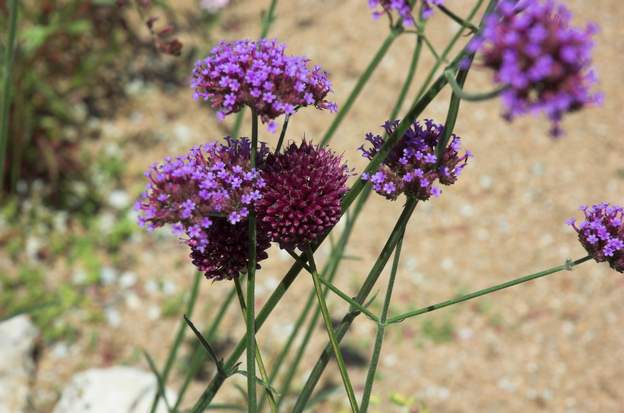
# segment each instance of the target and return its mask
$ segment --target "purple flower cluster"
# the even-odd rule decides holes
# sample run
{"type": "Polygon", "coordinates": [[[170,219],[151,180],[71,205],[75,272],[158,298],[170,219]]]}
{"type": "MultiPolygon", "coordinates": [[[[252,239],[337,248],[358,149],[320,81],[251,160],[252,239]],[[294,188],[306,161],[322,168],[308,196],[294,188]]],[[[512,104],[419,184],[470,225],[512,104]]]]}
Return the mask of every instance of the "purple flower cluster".
{"type": "Polygon", "coordinates": [[[221,42],[213,48],[208,57],[196,63],[192,75],[191,85],[194,90],[194,98],[208,101],[221,118],[229,114],[238,112],[245,104],[256,112],[264,123],[268,123],[271,131],[275,131],[275,124],[272,120],[283,114],[292,115],[298,108],[313,105],[318,109],[336,110],[336,105],[325,98],[332,89],[327,73],[318,66],[308,67],[309,60],[301,56],[285,56],[285,46],[274,40],[263,39],[258,41],[242,40],[231,42],[221,42]]]}
{"type": "MultiPolygon", "coordinates": [[[[238,277],[239,273],[245,271],[248,265],[249,239],[248,221],[243,221],[233,224],[222,218],[214,219],[211,226],[203,230],[208,243],[206,249],[191,245],[191,252],[190,256],[194,265],[210,279],[216,280],[231,279],[238,277]]],[[[269,257],[266,251],[271,245],[267,234],[261,231],[256,231],[256,268],[260,268],[259,262],[269,257]]]]}
{"type": "Polygon", "coordinates": [[[517,1],[505,0],[499,4],[495,13],[486,18],[482,35],[471,44],[472,52],[481,49],[485,66],[495,70],[495,82],[508,87],[501,95],[506,109],[505,116],[509,121],[519,115],[538,112],[544,113],[552,122],[551,134],[558,137],[561,133],[560,122],[564,114],[576,111],[586,106],[600,103],[603,95],[594,93],[590,90],[597,81],[596,73],[591,69],[592,39],[598,28],[591,24],[582,30],[571,26],[571,14],[568,9],[552,0],[525,0],[517,1]]]}
{"type": "MultiPolygon", "coordinates": [[[[426,200],[432,196],[438,196],[442,191],[433,184],[437,181],[444,185],[451,185],[456,181],[471,155],[469,151],[460,156],[461,144],[461,139],[453,133],[439,163],[436,154],[436,145],[444,130],[444,126],[428,119],[421,123],[417,121],[412,124],[389,153],[378,172],[371,175],[364,173],[361,178],[371,182],[375,191],[388,199],[393,200],[403,193],[421,200],[426,200]]],[[[368,149],[363,146],[359,148],[365,158],[371,159],[377,154],[385,142],[383,137],[368,132],[365,139],[373,146],[368,149]]],[[[400,121],[387,121],[383,127],[388,135],[393,135],[400,121]]]]}
{"type": "MultiPolygon", "coordinates": [[[[373,14],[373,18],[377,19],[384,14],[390,15],[395,10],[399,16],[403,21],[404,26],[414,26],[415,24],[414,18],[412,12],[414,6],[410,4],[410,0],[368,0],[369,7],[374,10],[373,14]],[[382,10],[378,10],[378,6],[382,8],[382,10]]],[[[422,13],[423,20],[429,18],[433,13],[433,6],[442,5],[445,0],[423,0],[422,13]]]]}
{"type": "Polygon", "coordinates": [[[272,241],[279,243],[281,248],[290,249],[297,247],[302,249],[318,238],[337,223],[341,215],[341,199],[347,190],[346,181],[350,173],[346,165],[342,163],[342,158],[329,150],[304,141],[298,146],[292,142],[281,154],[269,155],[261,175],[266,184],[262,192],[262,197],[257,204],[259,224],[269,235],[272,241]]]}
{"type": "Polygon", "coordinates": [[[579,240],[590,256],[598,262],[602,262],[607,261],[612,268],[621,273],[624,272],[624,208],[606,203],[601,203],[590,207],[584,206],[579,209],[583,212],[586,220],[577,225],[573,217],[566,222],[575,229],[578,234],[579,240]]]}
{"type": "MultiPolygon", "coordinates": [[[[170,223],[175,234],[179,236],[186,235],[186,242],[193,250],[195,255],[203,254],[225,239],[239,236],[223,230],[223,225],[235,225],[246,220],[250,210],[261,197],[261,192],[265,184],[258,171],[250,167],[250,141],[245,138],[237,140],[226,138],[226,144],[211,143],[192,148],[187,154],[175,158],[167,157],[162,164],[153,164],[145,174],[149,181],[144,192],[137,202],[136,208],[139,212],[139,223],[151,230],[170,223]],[[220,241],[214,241],[215,234],[220,241]]],[[[261,144],[257,154],[257,161],[261,164],[267,156],[268,150],[265,144],[261,144]]],[[[227,276],[243,268],[229,268],[227,276]]]]}

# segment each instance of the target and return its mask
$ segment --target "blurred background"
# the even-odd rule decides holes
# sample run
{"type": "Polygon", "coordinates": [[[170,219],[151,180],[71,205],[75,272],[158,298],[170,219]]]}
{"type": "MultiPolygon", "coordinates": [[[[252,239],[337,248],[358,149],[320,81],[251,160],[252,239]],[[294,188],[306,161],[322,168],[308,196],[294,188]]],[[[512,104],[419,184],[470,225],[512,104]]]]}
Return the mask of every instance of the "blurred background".
{"type": "MultiPolygon", "coordinates": [[[[268,0],[23,0],[20,5],[7,152],[0,208],[0,321],[27,310],[32,321],[29,367],[23,378],[26,405],[3,409],[0,396],[0,412],[50,412],[76,373],[93,368],[128,366],[150,371],[141,351],[145,348],[162,367],[187,300],[194,272],[185,247],[165,230],[149,234],[138,227],[132,205],[145,186],[144,170],[152,163],[229,134],[234,116],[218,123],[214,112],[193,100],[189,82],[192,65],[220,39],[257,38],[268,0]]],[[[566,0],[578,24],[599,23],[594,61],[606,96],[604,105],[565,118],[565,137],[553,141],[548,135],[548,122],[541,118],[520,119],[509,125],[500,116],[501,102],[463,103],[455,131],[475,155],[457,184],[446,189],[441,197],[418,206],[407,231],[392,313],[406,311],[586,255],[565,220],[578,215],[577,206],[603,201],[624,204],[623,120],[624,12],[617,0],[566,0]]],[[[624,412],[624,328],[624,277],[591,261],[574,270],[389,327],[370,409],[377,412],[624,412]]],[[[278,0],[276,19],[268,35],[288,44],[289,54],[303,54],[330,72],[335,100],[340,107],[388,32],[385,21],[373,21],[365,0],[278,0]]],[[[404,34],[394,44],[330,144],[358,172],[367,165],[356,150],[369,130],[378,133],[403,84],[415,38],[404,34]]],[[[354,296],[401,211],[401,200],[391,203],[373,193],[364,210],[335,280],[338,287],[354,296]]],[[[260,347],[269,363],[285,342],[312,281],[302,274],[259,334],[260,347]]],[[[362,390],[376,325],[360,316],[343,343],[357,392],[362,390]]],[[[257,307],[262,305],[293,260],[275,247],[257,277],[257,307]]],[[[320,140],[334,114],[304,109],[290,123],[287,138],[320,140]]],[[[230,283],[202,281],[194,321],[204,329],[232,287],[230,283]]],[[[226,357],[245,332],[240,310],[232,305],[215,340],[218,351],[226,357]]],[[[335,365],[330,364],[319,387],[337,390],[310,411],[340,412],[348,409],[335,365]]],[[[320,319],[292,391],[296,394],[327,339],[320,319]]],[[[440,51],[459,26],[438,12],[427,25],[427,35],[440,51]]],[[[197,341],[188,333],[168,385],[174,392],[181,384],[197,341]]],[[[183,406],[192,405],[214,372],[209,364],[194,376],[183,406]]],[[[491,90],[490,73],[476,66],[467,80],[468,91],[491,90]]],[[[449,92],[445,90],[424,114],[442,122],[447,112],[449,92]]],[[[425,48],[408,103],[436,60],[425,48]]],[[[235,379],[223,386],[218,401],[241,402],[235,379]]],[[[8,27],[8,0],[0,0],[0,21],[3,51],[8,27]]],[[[446,0],[447,7],[465,16],[473,2],[446,0]]],[[[338,320],[348,307],[330,295],[330,311],[338,320]]],[[[261,127],[261,139],[275,144],[277,137],[261,127]]],[[[330,245],[321,246],[319,257],[327,259],[330,245]]],[[[250,123],[245,120],[240,134],[248,135],[250,123]]],[[[385,273],[375,290],[384,293],[385,273]]],[[[379,311],[382,293],[371,306],[379,311]]]]}

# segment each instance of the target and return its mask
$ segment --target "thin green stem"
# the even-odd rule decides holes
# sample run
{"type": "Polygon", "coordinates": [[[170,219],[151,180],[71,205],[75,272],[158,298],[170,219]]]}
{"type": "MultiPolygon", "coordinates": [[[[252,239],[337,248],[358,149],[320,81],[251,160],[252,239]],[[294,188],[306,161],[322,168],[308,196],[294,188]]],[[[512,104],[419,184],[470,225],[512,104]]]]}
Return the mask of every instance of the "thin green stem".
{"type": "Polygon", "coordinates": [[[291,116],[287,114],[285,117],[282,127],[277,145],[276,144],[275,154],[278,154],[280,150],[284,140],[288,126],[290,117],[291,116]]]}
{"type": "Polygon", "coordinates": [[[446,15],[461,26],[465,28],[470,29],[474,34],[480,30],[468,20],[465,20],[453,12],[443,5],[438,5],[438,8],[446,15]]]}
{"type": "Polygon", "coordinates": [[[573,261],[568,260],[565,264],[561,265],[536,273],[517,278],[488,288],[483,289],[432,305],[398,315],[387,320],[386,325],[388,325],[401,322],[409,318],[463,302],[495,292],[504,289],[530,281],[553,274],[566,270],[568,271],[577,266],[591,259],[590,255],[573,261]]]}
{"type": "Polygon", "coordinates": [[[491,99],[499,96],[502,92],[509,87],[506,85],[501,86],[491,91],[483,93],[470,93],[463,90],[462,86],[459,85],[452,69],[447,69],[444,73],[450,86],[452,89],[454,94],[462,100],[471,101],[483,101],[491,99]]]}
{"type": "MultiPolygon", "coordinates": [[[[268,375],[263,360],[260,349],[256,341],[255,345],[256,351],[255,357],[262,380],[268,385],[265,388],[267,394],[268,394],[271,406],[271,410],[273,413],[277,413],[277,407],[275,398],[270,388],[269,376],[268,375]]],[[[242,289],[240,277],[234,279],[238,298],[241,310],[243,314],[246,314],[246,305],[245,300],[242,289]]]]}
{"type": "Polygon", "coordinates": [[[419,35],[416,40],[414,51],[413,51],[410,63],[406,77],[404,81],[398,97],[388,119],[394,120],[398,114],[403,104],[408,92],[415,74],[421,54],[423,42],[423,38],[419,35]]]}
{"type": "MultiPolygon", "coordinates": [[[[416,95],[418,99],[423,95],[429,86],[435,74],[439,68],[447,58],[451,51],[462,36],[466,28],[462,27],[454,34],[449,43],[446,47],[441,54],[439,59],[437,59],[434,65],[431,69],[421,87],[416,95]]],[[[477,13],[481,6],[484,0],[479,0],[476,4],[471,10],[466,20],[471,21],[477,13]]]]}
{"type": "MultiPolygon", "coordinates": [[[[276,17],[274,16],[277,3],[277,0],[271,0],[268,10],[263,16],[261,25],[260,40],[266,37],[276,17]]],[[[231,131],[230,136],[235,139],[238,137],[244,116],[245,110],[246,109],[242,108],[236,115],[234,124],[231,131]]]]}
{"type": "Polygon", "coordinates": [[[260,38],[264,38],[266,37],[271,26],[275,19],[274,12],[275,14],[275,9],[277,4],[277,0],[271,0],[268,11],[264,14],[263,18],[262,23],[260,38]]]}
{"type": "Polygon", "coordinates": [[[4,184],[5,158],[8,136],[9,122],[12,93],[12,88],[11,81],[15,50],[17,28],[18,12],[18,4],[17,0],[11,0],[9,4],[9,23],[7,41],[5,47],[4,66],[2,82],[2,105],[0,127],[0,193],[4,184]]]}
{"type": "MultiPolygon", "coordinates": [[[[417,200],[410,198],[407,202],[388,239],[360,289],[355,299],[360,303],[364,303],[378,279],[390,256],[394,250],[397,244],[401,234],[406,226],[417,204],[417,200]]],[[[332,353],[332,345],[327,345],[318,359],[303,388],[300,392],[292,413],[301,413],[304,409],[317,383],[329,360],[332,353]]],[[[345,336],[350,325],[360,312],[351,310],[345,315],[335,331],[336,340],[339,342],[345,336]]]]}
{"type": "Polygon", "coordinates": [[[353,413],[357,413],[359,411],[352,384],[337,340],[334,331],[331,317],[329,313],[322,289],[319,276],[316,267],[312,251],[308,248],[306,251],[307,259],[311,267],[311,272],[315,290],[321,311],[325,324],[331,345],[349,401],[353,413]]]}
{"type": "Polygon", "coordinates": [[[329,142],[340,125],[350,110],[363,88],[386,54],[394,41],[399,35],[401,31],[397,28],[393,28],[387,36],[369,64],[358,80],[356,84],[345,102],[342,106],[323,137],[321,141],[321,145],[325,145],[329,142]]]}
{"type": "MultiPolygon", "coordinates": [[[[201,348],[196,348],[193,353],[190,364],[182,385],[178,391],[178,395],[175,403],[173,407],[173,411],[177,411],[191,382],[208,356],[205,352],[201,351],[201,348]]],[[[205,334],[207,340],[212,340],[214,337],[228,309],[236,294],[236,289],[232,288],[225,300],[222,304],[210,326],[205,334]]]]}
{"type": "MultiPolygon", "coordinates": [[[[379,319],[369,310],[365,307],[354,300],[341,290],[335,286],[330,282],[320,277],[320,282],[323,284],[342,299],[349,304],[354,307],[359,311],[363,313],[372,320],[379,323],[379,319]]],[[[314,268],[309,264],[307,264],[305,258],[302,256],[297,255],[293,250],[286,251],[296,260],[300,260],[305,269],[312,275],[314,268]]]]}
{"type": "MultiPolygon", "coordinates": [[[[341,234],[336,246],[332,251],[330,258],[322,272],[323,278],[332,283],[338,270],[344,251],[352,233],[355,222],[357,221],[371,191],[370,184],[365,189],[353,208],[352,214],[347,214],[347,218],[344,229],[341,234]]],[[[318,304],[309,322],[304,336],[297,350],[284,379],[280,391],[281,397],[278,403],[278,409],[288,395],[293,379],[297,371],[318,322],[320,315],[320,308],[318,304]]],[[[315,292],[311,292],[309,298],[313,303],[315,298],[315,292]]],[[[325,298],[329,291],[326,287],[324,292],[325,298]]]]}
{"type": "Polygon", "coordinates": [[[361,404],[361,413],[367,413],[376,372],[382,348],[385,330],[385,324],[388,313],[399,264],[403,239],[406,230],[403,229],[401,233],[395,249],[393,262],[387,288],[384,302],[380,316],[380,321],[378,324],[376,338],[366,379],[361,404]]]}
{"type": "MultiPolygon", "coordinates": [[[[178,352],[183,340],[186,327],[186,323],[183,318],[180,322],[177,332],[175,336],[173,345],[170,350],[161,375],[164,387],[166,384],[175,361],[178,352]]],[[[202,276],[201,272],[197,271],[195,275],[190,295],[185,312],[190,317],[194,310],[198,295],[200,283],[202,276]]],[[[157,393],[154,397],[151,407],[150,412],[153,413],[156,411],[161,393],[157,393]]]]}
{"type": "Polygon", "coordinates": [[[165,390],[165,386],[164,381],[161,375],[159,374],[154,362],[150,355],[144,349],[143,353],[153,374],[155,375],[157,383],[157,396],[158,398],[162,397],[164,401],[167,411],[170,412],[172,411],[169,403],[166,396],[165,390]]]}
{"type": "MultiPolygon", "coordinates": [[[[255,355],[255,287],[256,257],[256,222],[255,211],[251,209],[248,216],[249,226],[249,243],[247,281],[246,314],[246,323],[247,333],[246,337],[247,355],[247,372],[248,409],[249,413],[256,413],[257,409],[256,390],[255,355]]],[[[251,154],[250,152],[250,165],[253,170],[256,166],[256,158],[258,135],[258,115],[252,110],[251,154]]]]}

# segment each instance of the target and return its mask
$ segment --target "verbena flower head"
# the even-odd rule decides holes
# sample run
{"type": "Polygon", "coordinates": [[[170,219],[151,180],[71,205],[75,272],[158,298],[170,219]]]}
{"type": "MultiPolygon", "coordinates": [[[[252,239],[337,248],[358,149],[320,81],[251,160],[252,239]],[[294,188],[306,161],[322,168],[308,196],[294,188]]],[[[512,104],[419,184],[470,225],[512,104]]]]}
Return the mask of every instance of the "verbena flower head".
{"type": "Polygon", "coordinates": [[[193,70],[191,84],[194,91],[194,98],[208,101],[221,118],[229,114],[239,111],[246,104],[260,116],[263,123],[269,123],[269,129],[275,131],[275,124],[272,120],[283,114],[292,115],[298,108],[313,105],[319,109],[336,110],[336,105],[325,98],[332,89],[327,73],[318,66],[310,68],[308,59],[301,56],[285,56],[285,46],[274,40],[263,39],[258,41],[244,40],[229,42],[221,42],[215,46],[206,58],[197,62],[193,70]]]}
{"type": "MultiPolygon", "coordinates": [[[[403,26],[414,26],[415,22],[412,11],[415,6],[410,5],[410,0],[368,0],[369,7],[374,10],[373,14],[373,18],[377,19],[384,14],[392,15],[392,11],[396,12],[403,21],[403,26]],[[377,9],[381,6],[381,10],[377,9]]],[[[422,17],[425,19],[429,18],[433,13],[433,7],[444,3],[444,0],[422,0],[422,17]]],[[[418,3],[416,0],[415,5],[418,3]]]]}
{"type": "Polygon", "coordinates": [[[557,136],[561,135],[560,122],[564,114],[576,111],[586,106],[601,103],[602,96],[591,91],[592,87],[598,80],[591,66],[593,37],[598,28],[590,23],[584,30],[571,26],[571,13],[566,7],[552,0],[522,0],[518,2],[505,0],[497,7],[496,12],[486,18],[482,35],[471,44],[472,51],[481,49],[485,65],[495,71],[495,82],[508,87],[501,95],[506,109],[505,116],[509,121],[521,114],[543,112],[552,122],[551,135],[557,136]]]}
{"type": "MultiPolygon", "coordinates": [[[[450,138],[450,142],[444,152],[440,163],[436,156],[436,145],[444,130],[444,126],[428,119],[421,123],[416,121],[407,130],[390,152],[377,172],[373,174],[363,174],[362,178],[371,182],[374,190],[388,199],[393,200],[403,193],[421,200],[426,200],[433,196],[437,197],[442,191],[434,185],[436,181],[444,185],[450,185],[455,183],[467,163],[468,158],[473,155],[468,151],[460,155],[461,145],[461,139],[453,133],[450,138]]],[[[372,145],[367,149],[363,146],[359,148],[365,158],[371,159],[377,154],[385,142],[383,136],[367,133],[366,140],[372,145]]],[[[395,120],[386,122],[383,127],[388,135],[392,135],[396,130],[400,122],[395,120]]]]}
{"type": "MultiPolygon", "coordinates": [[[[248,264],[249,238],[248,223],[244,220],[233,225],[224,218],[214,218],[211,226],[200,229],[203,233],[202,238],[207,240],[207,245],[202,247],[191,244],[191,258],[193,263],[207,278],[215,280],[232,279],[238,277],[240,273],[246,271],[248,264]]],[[[268,258],[266,251],[270,245],[267,234],[261,231],[256,231],[256,263],[268,258]]],[[[257,264],[258,270],[261,265],[257,264]]]]}
{"type": "Polygon", "coordinates": [[[290,249],[297,247],[302,249],[318,238],[337,223],[341,215],[341,199],[347,190],[346,182],[350,172],[340,157],[328,149],[317,146],[304,140],[300,145],[292,143],[280,154],[268,156],[261,175],[266,183],[262,191],[262,197],[257,204],[259,224],[281,248],[290,249]]]}
{"type": "MultiPolygon", "coordinates": [[[[140,212],[139,223],[151,230],[169,223],[173,225],[174,232],[180,234],[185,233],[200,246],[206,244],[205,230],[211,226],[214,217],[224,217],[233,225],[245,219],[253,205],[261,196],[264,181],[259,175],[258,171],[250,167],[250,141],[245,138],[237,139],[225,138],[226,144],[210,143],[192,148],[187,154],[174,158],[168,157],[160,164],[153,164],[145,174],[149,181],[144,192],[136,203],[136,209],[140,212]]],[[[258,162],[262,163],[268,152],[266,145],[262,142],[257,155],[258,162]]]]}
{"type": "Polygon", "coordinates": [[[606,203],[601,203],[590,207],[584,206],[579,209],[583,212],[586,220],[577,225],[575,218],[571,218],[566,222],[575,229],[578,234],[579,240],[590,256],[598,262],[602,262],[607,261],[612,268],[621,273],[624,272],[624,208],[606,203]]]}

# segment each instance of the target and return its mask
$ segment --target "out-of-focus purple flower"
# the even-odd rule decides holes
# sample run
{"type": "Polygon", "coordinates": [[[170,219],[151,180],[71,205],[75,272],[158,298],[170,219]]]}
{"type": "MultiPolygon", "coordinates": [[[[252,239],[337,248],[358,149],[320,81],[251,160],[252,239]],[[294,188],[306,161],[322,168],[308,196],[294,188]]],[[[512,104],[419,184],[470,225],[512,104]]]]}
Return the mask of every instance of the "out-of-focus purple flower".
{"type": "MultiPolygon", "coordinates": [[[[373,13],[373,18],[377,19],[384,14],[389,14],[390,16],[394,10],[402,20],[404,26],[414,26],[415,22],[412,12],[414,6],[410,5],[410,0],[368,0],[369,7],[374,10],[373,13]],[[378,9],[380,6],[381,10],[378,9]]],[[[428,19],[433,13],[433,7],[444,3],[444,0],[422,0],[422,19],[428,19]]]]}
{"type": "Polygon", "coordinates": [[[272,241],[278,242],[283,249],[304,248],[336,224],[341,216],[341,199],[347,190],[346,181],[350,172],[340,156],[325,148],[320,147],[304,140],[299,146],[292,142],[281,154],[268,156],[261,175],[266,183],[262,191],[262,197],[257,203],[259,224],[269,235],[272,241]]]}
{"type": "Polygon", "coordinates": [[[584,29],[571,27],[571,13],[565,6],[552,0],[522,0],[518,2],[503,0],[494,13],[486,18],[482,35],[471,43],[472,51],[481,50],[484,64],[495,71],[495,82],[508,88],[501,94],[506,109],[505,116],[509,121],[519,115],[538,112],[544,113],[552,122],[551,134],[558,137],[561,133],[560,122],[564,114],[579,110],[584,107],[601,103],[603,95],[590,91],[598,78],[591,67],[593,37],[598,28],[591,24],[584,29]]]}
{"type": "Polygon", "coordinates": [[[336,105],[325,98],[331,90],[331,83],[328,79],[328,74],[318,66],[308,68],[309,60],[301,56],[285,56],[285,46],[274,40],[261,39],[257,41],[245,40],[222,42],[215,46],[206,58],[196,63],[192,75],[191,86],[194,90],[194,98],[208,101],[221,118],[229,114],[237,112],[246,104],[259,115],[263,123],[269,123],[270,129],[274,129],[273,119],[283,114],[291,115],[301,107],[313,105],[319,109],[336,110],[336,105]]]}
{"type": "MultiPolygon", "coordinates": [[[[438,162],[435,149],[439,139],[443,132],[444,126],[428,119],[421,123],[417,121],[411,125],[393,148],[382,164],[379,170],[373,174],[363,174],[362,178],[370,181],[375,191],[388,199],[393,200],[403,193],[421,200],[428,200],[432,195],[438,197],[442,190],[433,185],[437,181],[444,185],[454,184],[467,163],[468,158],[472,156],[469,151],[460,156],[461,144],[461,139],[454,134],[450,138],[450,142],[443,154],[442,159],[438,162]]],[[[359,148],[365,158],[371,159],[377,154],[385,142],[383,137],[368,132],[366,139],[372,146],[367,149],[363,146],[359,148]]],[[[383,127],[388,135],[392,135],[396,131],[399,121],[386,121],[383,127]]]]}
{"type": "Polygon", "coordinates": [[[215,13],[226,7],[230,2],[230,0],[200,0],[200,8],[208,12],[209,13],[215,13]]]}
{"type": "MultiPolygon", "coordinates": [[[[200,246],[207,242],[202,229],[209,228],[214,217],[226,217],[231,224],[235,224],[246,219],[249,210],[261,196],[260,191],[264,185],[264,180],[260,177],[258,172],[250,167],[250,141],[245,138],[237,139],[225,138],[227,144],[210,143],[192,148],[187,154],[175,158],[167,157],[162,164],[153,164],[145,174],[149,181],[144,192],[137,202],[136,207],[140,214],[139,223],[150,230],[168,224],[178,224],[177,228],[186,234],[200,246]]],[[[259,165],[263,162],[268,152],[267,146],[261,142],[257,157],[259,165]]]]}
{"type": "Polygon", "coordinates": [[[608,262],[611,267],[620,273],[624,272],[624,208],[606,203],[601,203],[590,207],[584,206],[579,209],[585,214],[585,220],[578,225],[573,217],[566,222],[575,229],[578,234],[578,239],[589,254],[594,259],[598,262],[608,262]]]}
{"type": "MultiPolygon", "coordinates": [[[[219,280],[236,278],[247,269],[248,261],[248,250],[249,234],[247,221],[232,224],[224,218],[214,218],[210,227],[201,229],[203,238],[207,239],[207,245],[200,246],[190,243],[191,251],[190,256],[194,265],[209,279],[219,280]]],[[[256,231],[256,263],[268,258],[266,251],[270,245],[267,234],[261,231],[256,231]]],[[[257,264],[258,270],[261,265],[257,264]]]]}

